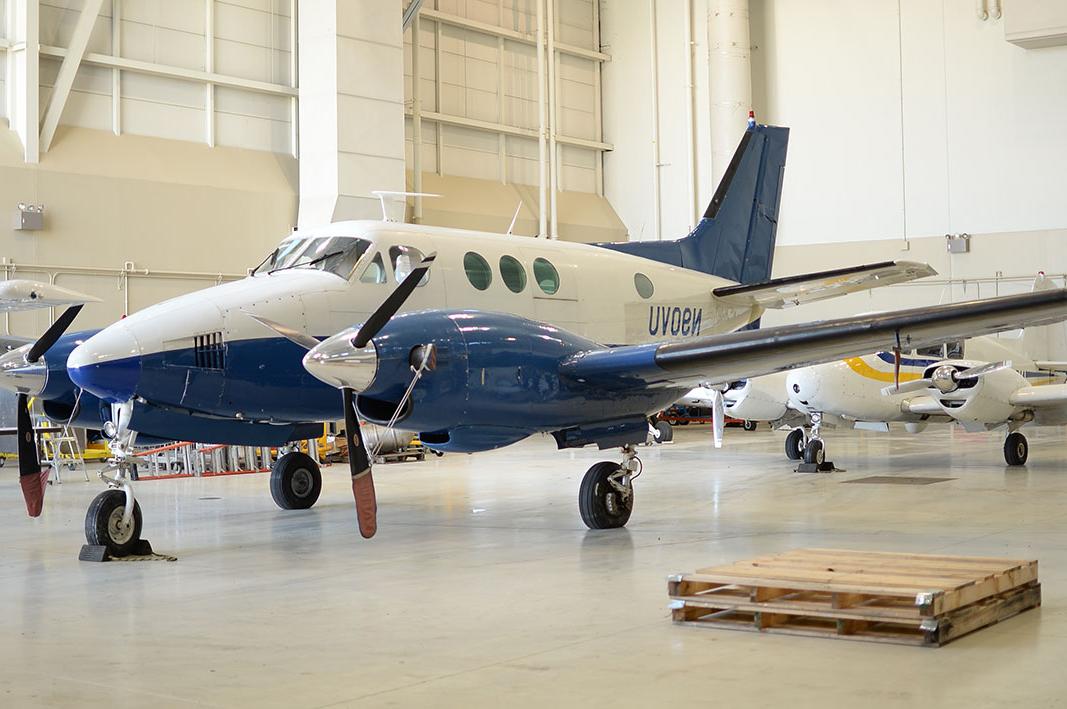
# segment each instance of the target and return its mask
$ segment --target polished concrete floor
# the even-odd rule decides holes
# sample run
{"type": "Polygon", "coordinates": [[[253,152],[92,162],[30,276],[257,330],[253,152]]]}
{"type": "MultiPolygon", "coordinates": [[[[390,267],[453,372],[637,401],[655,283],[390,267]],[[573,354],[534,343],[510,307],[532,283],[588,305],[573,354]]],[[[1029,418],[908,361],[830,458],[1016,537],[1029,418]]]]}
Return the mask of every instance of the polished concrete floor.
{"type": "Polygon", "coordinates": [[[375,540],[363,541],[357,533],[345,468],[327,468],[324,496],[310,512],[282,512],[270,501],[266,475],[142,482],[138,487],[148,540],[179,561],[95,564],[77,562],[85,506],[101,487],[74,479],[49,491],[44,517],[27,520],[11,466],[0,472],[0,535],[0,705],[292,707],[353,706],[580,706],[584,707],[725,706],[911,707],[1061,706],[1067,692],[1067,436],[1062,428],[1033,431],[1030,466],[1008,470],[1002,463],[999,434],[977,435],[944,428],[920,435],[829,434],[830,457],[848,471],[827,475],[795,475],[782,455],[782,433],[727,431],[727,448],[714,451],[707,428],[679,428],[675,444],[645,450],[635,512],[628,530],[588,532],[577,515],[575,496],[582,472],[602,456],[595,451],[558,452],[543,438],[497,452],[377,467],[381,527],[375,540]],[[1039,558],[1044,606],[938,650],[672,626],[666,608],[665,575],[762,553],[811,546],[1039,558]],[[841,484],[873,474],[953,477],[952,481],[922,486],[841,484]]]}

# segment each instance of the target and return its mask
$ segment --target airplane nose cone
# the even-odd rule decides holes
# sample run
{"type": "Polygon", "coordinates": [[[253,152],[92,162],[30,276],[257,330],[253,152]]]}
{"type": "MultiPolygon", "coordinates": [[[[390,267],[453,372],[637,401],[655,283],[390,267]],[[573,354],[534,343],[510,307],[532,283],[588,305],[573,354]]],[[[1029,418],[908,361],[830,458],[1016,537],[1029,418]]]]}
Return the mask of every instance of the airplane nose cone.
{"type": "Polygon", "coordinates": [[[26,356],[33,344],[26,344],[0,355],[0,388],[12,392],[33,395],[39,394],[45,388],[47,376],[47,368],[43,357],[39,360],[32,364],[26,362],[26,356]]]}
{"type": "Polygon", "coordinates": [[[123,323],[119,322],[104,329],[74,349],[68,357],[67,366],[68,374],[74,384],[104,400],[117,403],[126,402],[134,396],[141,373],[141,350],[134,336],[123,323]]]}
{"type": "Polygon", "coordinates": [[[332,386],[350,388],[358,392],[366,391],[373,382],[377,371],[377,351],[372,341],[362,348],[356,349],[350,342],[359,328],[351,328],[324,341],[305,355],[303,363],[308,372],[322,381],[332,386]]]}

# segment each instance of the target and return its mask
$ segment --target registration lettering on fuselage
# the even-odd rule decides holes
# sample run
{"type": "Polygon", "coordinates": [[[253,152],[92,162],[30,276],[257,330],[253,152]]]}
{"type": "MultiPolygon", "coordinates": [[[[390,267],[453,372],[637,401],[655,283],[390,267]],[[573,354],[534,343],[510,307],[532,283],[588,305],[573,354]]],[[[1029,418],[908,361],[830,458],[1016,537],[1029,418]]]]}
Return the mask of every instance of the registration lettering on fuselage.
{"type": "Polygon", "coordinates": [[[649,306],[648,334],[654,336],[695,336],[700,334],[702,317],[702,308],[698,307],[674,306],[654,306],[649,306]]]}

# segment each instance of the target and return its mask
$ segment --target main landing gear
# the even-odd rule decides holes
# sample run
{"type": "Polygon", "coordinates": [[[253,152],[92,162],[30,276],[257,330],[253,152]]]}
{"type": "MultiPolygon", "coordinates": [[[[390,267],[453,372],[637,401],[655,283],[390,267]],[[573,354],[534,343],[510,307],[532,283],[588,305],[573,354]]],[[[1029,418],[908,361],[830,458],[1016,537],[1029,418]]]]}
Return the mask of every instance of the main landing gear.
{"type": "Polygon", "coordinates": [[[1012,431],[1006,438],[1004,445],[1004,455],[1006,463],[1010,466],[1024,466],[1028,457],[1028,442],[1025,436],[1017,431],[1012,431]]]}
{"type": "Polygon", "coordinates": [[[583,522],[591,529],[610,529],[624,527],[632,512],[634,501],[633,481],[641,474],[642,466],[634,445],[623,446],[623,463],[599,462],[592,466],[586,473],[581,484],[578,497],[579,509],[583,522]]]}
{"type": "Polygon", "coordinates": [[[299,509],[309,509],[315,504],[322,490],[322,477],[319,465],[309,456],[297,450],[283,455],[272,465],[270,481],[270,490],[275,503],[282,509],[288,510],[299,509]]]}

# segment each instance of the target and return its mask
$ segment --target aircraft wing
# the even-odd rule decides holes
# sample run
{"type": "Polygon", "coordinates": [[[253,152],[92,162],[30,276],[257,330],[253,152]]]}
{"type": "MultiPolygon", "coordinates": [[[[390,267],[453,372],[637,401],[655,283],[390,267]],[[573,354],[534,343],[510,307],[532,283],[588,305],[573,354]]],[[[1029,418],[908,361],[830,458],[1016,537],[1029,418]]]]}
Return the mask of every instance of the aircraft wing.
{"type": "Polygon", "coordinates": [[[720,287],[712,293],[726,304],[746,307],[757,306],[767,309],[779,309],[826,299],[871,288],[911,281],[919,278],[936,275],[936,271],[927,264],[907,261],[888,261],[878,263],[774,279],[758,283],[720,287]]]}
{"type": "Polygon", "coordinates": [[[1041,360],[1035,362],[1036,369],[1043,371],[1067,372],[1067,362],[1061,361],[1049,361],[1041,360]]]}
{"type": "Polygon", "coordinates": [[[706,381],[725,382],[899,347],[903,350],[1023,327],[1047,324],[1067,319],[1067,288],[864,316],[722,334],[678,342],[627,346],[582,352],[561,363],[560,374],[586,382],[594,382],[606,387],[626,387],[640,382],[644,386],[684,386],[706,381]]]}
{"type": "Polygon", "coordinates": [[[1067,384],[1053,384],[1051,385],[1029,386],[1022,387],[1011,394],[1008,401],[1013,405],[1031,408],[1036,408],[1052,406],[1067,406],[1067,384]]]}
{"type": "Polygon", "coordinates": [[[21,279],[0,281],[0,311],[24,310],[51,307],[76,305],[94,302],[99,302],[99,298],[54,285],[21,279]]]}

